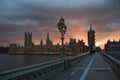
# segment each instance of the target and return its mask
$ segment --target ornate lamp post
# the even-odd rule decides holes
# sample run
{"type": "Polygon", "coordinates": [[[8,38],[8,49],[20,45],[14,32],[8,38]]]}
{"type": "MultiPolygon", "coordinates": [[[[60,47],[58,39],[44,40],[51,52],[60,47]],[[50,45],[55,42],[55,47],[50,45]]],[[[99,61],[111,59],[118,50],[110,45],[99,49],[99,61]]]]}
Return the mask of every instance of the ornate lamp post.
{"type": "Polygon", "coordinates": [[[61,17],[61,18],[58,23],[57,25],[59,30],[61,34],[61,38],[60,38],[62,42],[62,45],[60,49],[60,55],[62,59],[65,55],[64,40],[64,35],[66,32],[65,20],[61,17]]]}

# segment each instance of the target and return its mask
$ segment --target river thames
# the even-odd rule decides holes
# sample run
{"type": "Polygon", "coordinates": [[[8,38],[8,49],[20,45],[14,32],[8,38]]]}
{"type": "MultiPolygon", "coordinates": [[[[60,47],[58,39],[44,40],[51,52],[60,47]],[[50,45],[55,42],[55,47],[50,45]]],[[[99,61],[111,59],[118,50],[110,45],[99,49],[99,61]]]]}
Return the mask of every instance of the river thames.
{"type": "MultiPolygon", "coordinates": [[[[32,65],[37,64],[38,64],[50,61],[54,60],[59,59],[59,55],[14,55],[4,54],[0,54],[0,72],[1,72],[14,69],[23,67],[32,65]]],[[[120,52],[108,52],[110,53],[106,53],[113,57],[120,61],[120,52]]]]}
{"type": "Polygon", "coordinates": [[[0,54],[0,72],[1,72],[9,70],[18,68],[27,66],[37,64],[46,62],[54,60],[59,59],[59,55],[12,55],[4,54],[0,54]]]}

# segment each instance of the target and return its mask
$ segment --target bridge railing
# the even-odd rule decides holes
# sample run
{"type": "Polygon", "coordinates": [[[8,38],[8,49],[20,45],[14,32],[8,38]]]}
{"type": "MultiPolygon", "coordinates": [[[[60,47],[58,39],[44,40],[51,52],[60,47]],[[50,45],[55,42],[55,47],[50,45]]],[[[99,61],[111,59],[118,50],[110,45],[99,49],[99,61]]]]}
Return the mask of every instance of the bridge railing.
{"type": "Polygon", "coordinates": [[[56,60],[54,61],[53,61],[45,63],[34,65],[26,67],[21,68],[8,71],[0,73],[0,80],[45,80],[49,77],[52,76],[61,71],[64,70],[64,60],[56,60]]]}
{"type": "Polygon", "coordinates": [[[78,55],[74,57],[73,57],[69,60],[71,60],[71,65],[75,64],[76,63],[85,57],[90,53],[88,52],[84,53],[80,55],[78,55]]]}
{"type": "Polygon", "coordinates": [[[0,73],[0,80],[45,80],[58,73],[64,70],[65,69],[69,68],[69,67],[79,60],[84,56],[88,54],[89,53],[85,53],[77,56],[71,57],[69,57],[61,59],[48,62],[34,65],[21,68],[7,71],[3,72],[0,73]]]}
{"type": "Polygon", "coordinates": [[[105,53],[103,53],[103,55],[105,59],[108,63],[117,76],[120,80],[120,61],[119,61],[116,59],[105,53]]]}
{"type": "Polygon", "coordinates": [[[64,69],[66,69],[70,67],[71,66],[72,66],[79,61],[89,54],[89,52],[85,52],[87,53],[83,53],[79,55],[69,57],[63,58],[64,62],[64,69]]]}

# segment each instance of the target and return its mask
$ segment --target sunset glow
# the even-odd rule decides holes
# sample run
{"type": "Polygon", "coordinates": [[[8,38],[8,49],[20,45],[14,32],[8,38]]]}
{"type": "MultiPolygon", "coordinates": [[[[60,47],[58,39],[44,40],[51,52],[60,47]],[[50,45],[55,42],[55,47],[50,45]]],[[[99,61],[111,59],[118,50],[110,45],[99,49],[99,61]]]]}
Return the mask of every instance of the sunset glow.
{"type": "Polygon", "coordinates": [[[60,34],[57,27],[58,20],[59,20],[62,15],[65,20],[65,22],[67,27],[67,31],[65,35],[65,42],[69,42],[70,37],[71,38],[75,38],[78,42],[78,39],[83,39],[86,45],[88,44],[87,41],[87,31],[89,30],[89,26],[92,24],[93,25],[93,29],[97,32],[95,33],[96,37],[96,46],[100,46],[100,47],[104,48],[104,44],[106,43],[108,39],[113,40],[119,40],[120,36],[119,37],[120,31],[120,17],[119,19],[120,13],[120,4],[119,6],[120,1],[118,0],[86,0],[75,0],[77,1],[71,0],[51,0],[51,2],[44,0],[12,0],[8,2],[8,0],[1,0],[0,3],[0,46],[7,46],[11,43],[16,43],[22,45],[24,44],[24,32],[25,32],[29,31],[33,33],[33,42],[37,45],[39,45],[41,39],[43,39],[45,44],[46,37],[49,32],[50,38],[54,44],[61,43],[60,38],[60,34]]]}

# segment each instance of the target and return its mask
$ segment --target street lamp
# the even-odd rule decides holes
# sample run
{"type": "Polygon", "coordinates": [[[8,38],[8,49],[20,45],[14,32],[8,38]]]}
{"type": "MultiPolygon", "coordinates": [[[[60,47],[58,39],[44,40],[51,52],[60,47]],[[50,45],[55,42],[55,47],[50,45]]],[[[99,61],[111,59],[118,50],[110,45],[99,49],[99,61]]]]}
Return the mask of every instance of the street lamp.
{"type": "Polygon", "coordinates": [[[64,20],[62,16],[57,25],[60,33],[61,33],[61,38],[60,38],[62,42],[62,45],[60,49],[60,55],[62,59],[65,55],[64,40],[64,35],[66,32],[65,20],[64,20]]]}

